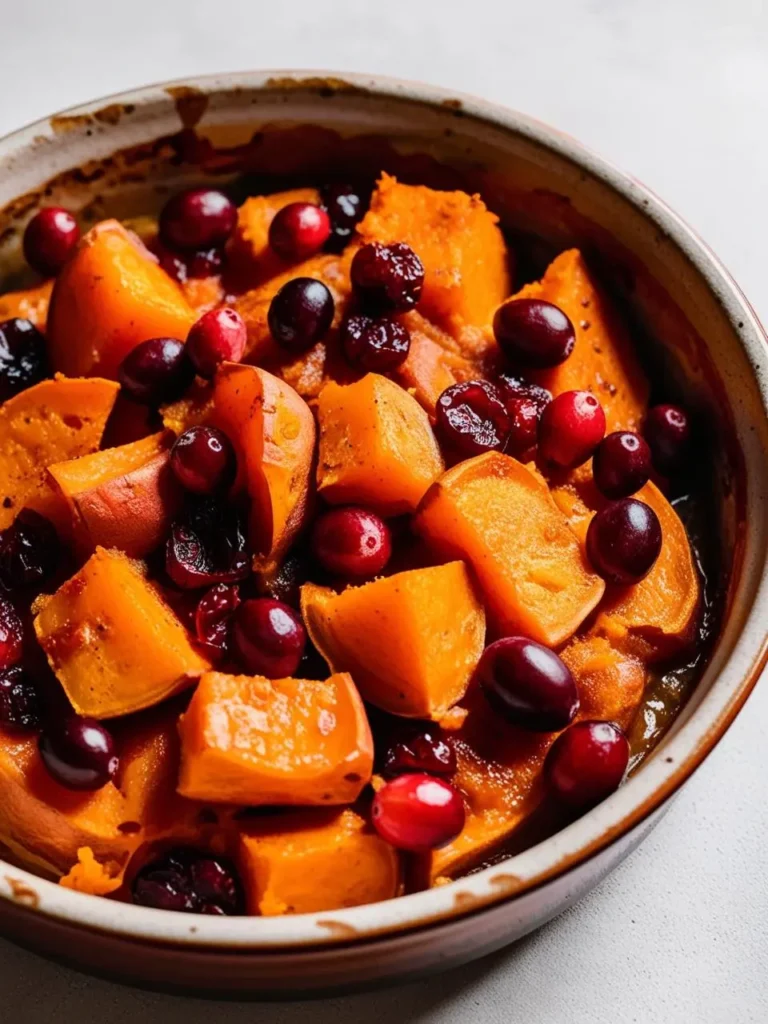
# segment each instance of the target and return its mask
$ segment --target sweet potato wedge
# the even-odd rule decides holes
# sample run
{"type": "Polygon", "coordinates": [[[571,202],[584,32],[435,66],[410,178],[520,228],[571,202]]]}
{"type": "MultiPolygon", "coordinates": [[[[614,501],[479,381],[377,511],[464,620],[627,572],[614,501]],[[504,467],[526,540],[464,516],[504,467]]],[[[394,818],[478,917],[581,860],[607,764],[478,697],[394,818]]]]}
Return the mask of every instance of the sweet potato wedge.
{"type": "Polygon", "coordinates": [[[0,295],[0,322],[14,318],[27,319],[45,333],[50,300],[54,281],[50,279],[35,287],[7,293],[0,295]]]}
{"type": "Polygon", "coordinates": [[[163,405],[160,410],[164,427],[171,430],[178,436],[190,427],[208,422],[211,418],[213,410],[213,388],[212,383],[197,377],[182,399],[163,405]]]}
{"type": "Polygon", "coordinates": [[[249,197],[239,208],[236,227],[228,246],[229,261],[239,281],[249,281],[252,287],[286,270],[289,264],[274,252],[269,245],[269,230],[271,223],[278,211],[294,202],[306,202],[319,205],[321,200],[318,190],[313,188],[299,188],[262,196],[249,197]]]}

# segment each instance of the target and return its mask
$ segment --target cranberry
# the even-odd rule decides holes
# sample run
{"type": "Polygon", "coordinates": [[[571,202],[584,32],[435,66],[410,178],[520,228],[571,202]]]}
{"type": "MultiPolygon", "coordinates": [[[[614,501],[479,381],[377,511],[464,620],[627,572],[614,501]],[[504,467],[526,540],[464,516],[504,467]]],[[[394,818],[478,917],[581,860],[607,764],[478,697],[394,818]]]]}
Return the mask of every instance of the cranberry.
{"type": "Polygon", "coordinates": [[[158,245],[155,250],[160,265],[165,272],[172,278],[180,284],[186,282],[188,278],[188,270],[187,263],[182,255],[166,248],[158,245]]]}
{"type": "Polygon", "coordinates": [[[416,307],[422,293],[425,271],[420,259],[410,247],[402,242],[389,245],[373,242],[362,247],[355,254],[350,267],[351,280],[354,290],[369,311],[382,313],[403,312],[416,307]]]}
{"type": "Polygon", "coordinates": [[[481,380],[452,384],[439,397],[436,406],[437,429],[445,445],[459,456],[470,457],[492,450],[502,450],[506,445],[511,429],[511,420],[500,392],[492,383],[481,380]]]}
{"type": "Polygon", "coordinates": [[[196,425],[184,431],[176,440],[171,450],[170,465],[177,479],[186,490],[200,495],[209,494],[229,486],[233,482],[236,469],[236,459],[233,447],[226,435],[216,427],[201,425],[196,425]]]}
{"type": "Polygon", "coordinates": [[[640,435],[627,431],[618,431],[607,435],[596,448],[593,458],[593,477],[598,489],[606,496],[613,499],[623,498],[635,493],[648,481],[651,471],[651,454],[649,446],[640,435]]]}
{"type": "Polygon", "coordinates": [[[0,323],[0,403],[4,402],[12,396],[41,381],[48,375],[48,364],[45,339],[35,326],[27,319],[15,318],[0,323]]]}
{"type": "Polygon", "coordinates": [[[192,326],[187,339],[187,351],[197,371],[201,376],[209,379],[213,377],[219,364],[224,361],[239,362],[243,358],[247,341],[247,328],[241,316],[236,310],[226,307],[221,307],[207,312],[192,326]]]}
{"type": "Polygon", "coordinates": [[[284,207],[274,216],[269,229],[269,245],[284,260],[293,262],[303,260],[318,252],[329,238],[331,226],[328,214],[323,208],[308,202],[295,202],[284,207]]]}
{"type": "Polygon", "coordinates": [[[587,553],[594,570],[608,582],[627,585],[637,583],[648,574],[659,556],[662,544],[662,531],[658,516],[652,508],[643,502],[633,498],[626,498],[612,503],[595,514],[590,523],[587,534],[587,553]]]}
{"type": "Polygon", "coordinates": [[[344,322],[342,333],[342,343],[347,360],[354,366],[365,371],[383,373],[394,369],[403,363],[409,352],[411,340],[410,332],[406,326],[388,317],[382,317],[375,319],[362,315],[350,315],[344,322]]]}
{"type": "Polygon", "coordinates": [[[184,912],[223,915],[236,915],[244,912],[243,894],[234,866],[227,860],[190,848],[178,848],[147,864],[138,873],[132,885],[133,902],[146,907],[184,912]]]}
{"type": "Polygon", "coordinates": [[[623,780],[628,765],[630,746],[624,734],[614,723],[599,721],[580,721],[558,737],[550,749],[545,764],[545,775],[550,789],[559,801],[576,810],[585,811],[596,805],[617,789],[623,780]]]}
{"type": "Polygon", "coordinates": [[[388,776],[394,776],[406,773],[417,772],[440,776],[453,776],[457,766],[455,749],[443,736],[438,725],[429,724],[419,729],[414,728],[407,734],[390,745],[386,752],[383,773],[388,776]]]}
{"type": "Polygon", "coordinates": [[[235,650],[249,672],[273,679],[290,677],[296,672],[305,649],[306,633],[298,614],[289,606],[269,598],[256,598],[243,603],[235,614],[233,636],[235,650]]]}
{"type": "Polygon", "coordinates": [[[48,771],[57,782],[69,789],[89,791],[99,789],[115,778],[119,767],[119,761],[112,736],[100,721],[92,718],[71,714],[62,719],[49,722],[41,734],[39,741],[39,748],[42,759],[48,771]]]}
{"type": "Polygon", "coordinates": [[[493,323],[494,333],[498,344],[507,357],[518,365],[534,368],[550,368],[563,362],[572,353],[575,343],[575,330],[569,317],[557,306],[547,301],[536,299],[517,299],[504,303],[496,312],[493,323]]]}
{"type": "Polygon", "coordinates": [[[552,395],[548,390],[537,385],[526,384],[506,375],[501,375],[497,384],[510,419],[510,430],[506,450],[512,455],[522,455],[536,445],[539,420],[544,409],[552,401],[552,395]]]}
{"type": "Polygon", "coordinates": [[[679,468],[689,448],[691,433],[689,419],[686,413],[679,405],[663,404],[652,407],[647,414],[643,430],[645,438],[651,450],[654,465],[661,473],[668,474],[679,468]]]}
{"type": "Polygon", "coordinates": [[[21,619],[9,599],[0,592],[0,669],[5,669],[19,661],[22,653],[23,637],[23,628],[21,619]]]}
{"type": "Polygon", "coordinates": [[[237,511],[210,499],[204,499],[189,506],[184,516],[173,524],[166,548],[165,564],[168,575],[177,586],[184,590],[203,588],[219,583],[235,583],[250,575],[250,559],[246,552],[246,540],[237,511]]]}
{"type": "Polygon", "coordinates": [[[287,282],[276,294],[271,301],[268,313],[268,325],[273,338],[282,347],[290,351],[301,352],[311,347],[326,334],[333,320],[335,309],[333,297],[326,285],[320,281],[309,277],[300,277],[287,282]]]}
{"type": "Polygon", "coordinates": [[[524,637],[514,636],[497,640],[485,649],[477,669],[477,677],[489,704],[511,724],[533,731],[547,732],[559,730],[570,724],[580,705],[575,681],[569,669],[557,654],[535,641],[524,637]]]}
{"type": "Polygon", "coordinates": [[[466,812],[462,796],[454,787],[442,779],[425,774],[402,774],[384,785],[375,795],[372,807],[372,821],[379,835],[398,849],[414,852],[423,852],[443,846],[455,839],[464,827],[466,812]]]}
{"type": "Polygon", "coordinates": [[[320,565],[329,572],[347,579],[359,580],[371,578],[381,573],[391,557],[392,549],[390,530],[386,523],[375,513],[356,507],[337,507],[324,513],[316,520],[311,539],[311,545],[314,556],[320,565]]]}
{"type": "Polygon", "coordinates": [[[539,452],[543,460],[563,468],[571,468],[579,465],[587,460],[604,435],[606,422],[604,412],[598,400],[589,391],[568,391],[560,394],[546,407],[541,417],[538,434],[539,452]]]}
{"type": "Polygon", "coordinates": [[[195,370],[181,341],[169,338],[154,338],[140,343],[127,354],[118,371],[118,381],[132,399],[146,405],[155,406],[180,398],[194,381],[195,370]]]}
{"type": "Polygon", "coordinates": [[[227,653],[230,645],[232,620],[234,613],[240,604],[239,588],[233,585],[216,584],[200,599],[195,612],[194,622],[195,634],[199,642],[207,647],[215,657],[227,653]]]}
{"type": "Polygon", "coordinates": [[[37,685],[29,673],[21,665],[15,665],[0,670],[0,725],[12,731],[29,732],[37,730],[41,723],[41,703],[37,685]]]}
{"type": "Polygon", "coordinates": [[[23,508],[10,527],[0,535],[0,581],[10,590],[39,590],[57,569],[60,555],[59,538],[54,526],[48,519],[31,509],[23,508]]]}
{"type": "Polygon", "coordinates": [[[322,191],[323,205],[329,216],[331,227],[331,233],[327,246],[334,251],[341,251],[352,238],[356,224],[361,220],[367,205],[367,196],[353,185],[336,183],[326,186],[322,191]]]}
{"type": "Polygon", "coordinates": [[[188,255],[186,262],[186,274],[188,279],[197,279],[215,276],[221,274],[224,266],[224,254],[221,248],[206,248],[188,255]]]}
{"type": "Polygon", "coordinates": [[[202,250],[220,246],[228,239],[236,224],[237,210],[231,200],[220,190],[202,187],[181,192],[170,199],[161,212],[159,220],[159,231],[162,242],[172,249],[187,250],[202,250]]]}
{"type": "Polygon", "coordinates": [[[60,270],[79,239],[80,233],[76,220],[70,212],[60,207],[49,207],[40,210],[28,223],[24,233],[23,242],[24,256],[30,266],[43,276],[54,276],[60,270]]]}

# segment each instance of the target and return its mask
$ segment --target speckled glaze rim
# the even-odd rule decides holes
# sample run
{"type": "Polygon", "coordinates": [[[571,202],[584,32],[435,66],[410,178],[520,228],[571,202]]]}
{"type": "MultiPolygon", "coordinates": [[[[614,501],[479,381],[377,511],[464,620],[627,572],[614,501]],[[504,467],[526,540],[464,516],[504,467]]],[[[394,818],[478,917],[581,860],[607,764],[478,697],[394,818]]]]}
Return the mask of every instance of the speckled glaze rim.
{"type": "MultiPolygon", "coordinates": [[[[754,601],[730,655],[696,711],[663,746],[663,756],[654,757],[615,794],[589,814],[541,844],[481,872],[426,892],[346,910],[279,918],[208,918],[148,909],[75,893],[0,860],[0,898],[30,907],[30,912],[54,917],[77,927],[109,933],[142,942],[257,953],[298,951],[341,943],[355,943],[445,923],[516,897],[570,871],[639,825],[686,781],[722,737],[754,687],[768,659],[768,569],[764,563],[752,572],[759,576],[754,601]]],[[[686,224],[648,189],[559,131],[502,106],[434,87],[378,76],[322,71],[273,70],[204,77],[152,86],[108,97],[65,111],[58,120],[86,118],[117,104],[139,111],[150,104],[173,103],[172,95],[189,88],[214,96],[240,89],[255,92],[319,87],[412,103],[417,108],[452,107],[468,117],[524,137],[581,167],[650,218],[683,253],[708,285],[742,342],[760,389],[764,415],[768,402],[768,340],[751,307],[719,260],[686,224]]],[[[50,119],[41,120],[0,140],[0,159],[54,134],[50,119]]]]}

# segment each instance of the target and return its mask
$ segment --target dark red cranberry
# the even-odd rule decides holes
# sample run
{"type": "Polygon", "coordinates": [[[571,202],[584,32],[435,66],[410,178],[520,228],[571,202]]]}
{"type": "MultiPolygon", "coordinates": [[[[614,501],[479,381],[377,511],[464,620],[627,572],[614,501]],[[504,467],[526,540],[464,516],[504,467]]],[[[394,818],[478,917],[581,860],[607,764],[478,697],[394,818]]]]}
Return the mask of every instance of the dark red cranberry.
{"type": "Polygon", "coordinates": [[[269,598],[258,598],[244,602],[236,612],[234,620],[233,639],[235,651],[249,672],[273,679],[290,677],[296,672],[304,652],[306,641],[306,632],[297,612],[289,606],[269,598]]]}
{"type": "Polygon", "coordinates": [[[226,307],[222,307],[206,312],[191,328],[187,340],[187,351],[197,371],[201,376],[209,379],[213,377],[219,364],[225,361],[238,362],[243,358],[247,341],[247,328],[241,316],[236,310],[226,307]]]}
{"type": "Polygon", "coordinates": [[[541,299],[517,299],[505,303],[497,310],[493,323],[494,333],[498,344],[507,357],[517,365],[533,368],[549,368],[560,364],[572,353],[575,343],[575,332],[571,319],[557,306],[541,299]]]}
{"type": "Polygon", "coordinates": [[[192,913],[223,915],[235,915],[244,913],[244,903],[242,889],[234,867],[229,861],[191,848],[177,848],[148,863],[138,873],[132,885],[133,902],[146,907],[192,913]]]}
{"type": "Polygon", "coordinates": [[[444,737],[438,725],[428,724],[421,728],[414,728],[389,746],[386,753],[382,772],[389,777],[407,773],[417,772],[433,775],[450,777],[455,773],[457,765],[454,747],[444,737]]]}
{"type": "Polygon", "coordinates": [[[539,425],[538,442],[540,456],[546,462],[564,468],[571,468],[580,465],[588,459],[604,435],[606,422],[604,412],[598,400],[589,391],[567,391],[555,397],[542,414],[539,425]]]}
{"type": "Polygon", "coordinates": [[[322,191],[323,205],[329,216],[331,227],[331,234],[326,247],[340,252],[352,238],[355,228],[364,215],[368,201],[368,196],[355,186],[335,183],[327,186],[322,191]]]}
{"type": "Polygon", "coordinates": [[[280,209],[271,222],[269,230],[269,245],[281,258],[292,262],[306,259],[321,250],[331,233],[331,226],[328,214],[323,208],[308,202],[294,202],[280,209]]]}
{"type": "Polygon", "coordinates": [[[214,247],[200,250],[187,256],[186,265],[187,278],[198,279],[220,275],[224,266],[224,253],[222,249],[214,247]]]}
{"type": "Polygon", "coordinates": [[[219,583],[234,583],[246,578],[251,570],[250,559],[246,551],[246,540],[238,512],[227,505],[210,499],[203,499],[191,503],[182,517],[173,524],[166,548],[165,564],[168,575],[177,586],[184,590],[204,588],[219,583]]]}
{"type": "Polygon", "coordinates": [[[11,526],[0,535],[0,581],[10,590],[39,590],[57,569],[60,555],[59,539],[55,528],[49,520],[33,510],[24,508],[19,513],[11,526]]]}
{"type": "Polygon", "coordinates": [[[36,731],[40,726],[42,718],[41,700],[37,685],[32,676],[20,665],[14,665],[0,670],[0,726],[12,731],[27,732],[36,731]]]}
{"type": "Polygon", "coordinates": [[[27,319],[15,318],[0,323],[0,404],[19,392],[43,380],[48,374],[48,364],[45,339],[35,326],[27,319]]]}
{"type": "Polygon", "coordinates": [[[371,372],[383,373],[394,369],[403,363],[409,352],[411,340],[410,332],[406,326],[388,317],[371,318],[363,315],[352,315],[346,318],[342,330],[342,343],[346,358],[354,367],[371,372]]]}
{"type": "Polygon", "coordinates": [[[648,574],[659,556],[662,544],[662,530],[657,514],[650,506],[634,498],[626,498],[612,503],[595,514],[590,523],[587,534],[587,554],[594,570],[608,582],[627,585],[637,583],[648,574]]]}
{"type": "Polygon", "coordinates": [[[452,785],[440,778],[425,774],[402,774],[384,785],[375,795],[372,807],[372,821],[379,835],[398,849],[414,852],[424,852],[441,847],[455,839],[464,827],[466,812],[462,796],[452,785]]]}
{"type": "Polygon", "coordinates": [[[22,622],[15,608],[8,598],[0,592],[0,669],[5,669],[19,661],[22,655],[23,639],[23,627],[22,622]]]}
{"type": "Polygon", "coordinates": [[[227,653],[230,645],[232,621],[235,612],[240,604],[239,588],[233,585],[216,584],[200,599],[195,612],[195,634],[199,642],[204,645],[217,657],[227,653]]]}
{"type": "Polygon", "coordinates": [[[598,804],[616,790],[623,780],[628,765],[630,746],[624,734],[614,723],[599,721],[582,721],[573,725],[556,739],[549,752],[545,764],[545,777],[551,791],[560,802],[575,810],[583,812],[598,804]]]}
{"type": "Polygon", "coordinates": [[[333,321],[335,306],[332,294],[325,284],[313,278],[300,277],[287,282],[272,299],[268,313],[268,325],[273,338],[282,347],[290,351],[301,352],[311,347],[325,335],[333,321]]]}
{"type": "Polygon", "coordinates": [[[132,399],[146,405],[155,406],[180,398],[194,381],[195,370],[181,341],[169,338],[155,338],[142,342],[130,351],[124,359],[118,371],[118,381],[132,399]]]}
{"type": "Polygon", "coordinates": [[[111,733],[97,719],[71,714],[63,719],[49,721],[39,738],[39,748],[42,759],[48,771],[57,782],[69,789],[89,791],[99,789],[115,778],[119,767],[119,760],[111,733]]]}
{"type": "Polygon", "coordinates": [[[219,428],[203,425],[196,425],[186,430],[178,437],[171,450],[170,465],[177,479],[185,489],[193,493],[202,495],[209,494],[229,486],[233,482],[236,469],[236,459],[234,449],[227,436],[219,428]]]}
{"type": "Polygon", "coordinates": [[[649,479],[651,472],[651,454],[649,446],[641,436],[633,432],[619,431],[607,435],[596,448],[593,457],[593,477],[598,489],[607,497],[614,499],[626,497],[636,493],[649,479]]]}
{"type": "Polygon", "coordinates": [[[386,523],[375,513],[356,507],[338,507],[325,512],[317,519],[312,532],[311,545],[314,557],[325,570],[344,579],[357,580],[372,578],[382,572],[389,560],[392,552],[391,533],[386,523]]]}
{"type": "Polygon", "coordinates": [[[80,231],[75,219],[69,211],[60,207],[49,207],[41,210],[30,220],[25,230],[23,240],[24,256],[30,266],[40,274],[47,277],[56,275],[63,265],[79,239],[80,231]]]}
{"type": "Polygon", "coordinates": [[[162,242],[173,250],[204,250],[221,246],[228,238],[236,225],[237,211],[231,200],[221,191],[204,187],[185,191],[174,196],[165,205],[159,217],[159,231],[162,242]]]}
{"type": "Polygon", "coordinates": [[[652,407],[648,412],[643,429],[643,433],[651,451],[654,465],[660,473],[670,474],[681,466],[690,446],[691,431],[688,415],[679,405],[663,404],[652,407]]]}
{"type": "Polygon", "coordinates": [[[510,430],[506,450],[510,455],[521,456],[534,447],[537,442],[539,420],[544,409],[552,399],[551,393],[543,387],[525,384],[503,374],[499,379],[498,386],[510,418],[510,430]]]}
{"type": "Polygon", "coordinates": [[[442,442],[456,455],[470,457],[494,450],[503,450],[507,443],[511,428],[511,420],[500,392],[493,384],[482,380],[459,383],[448,387],[440,396],[436,405],[437,428],[442,442]]]}
{"type": "Polygon", "coordinates": [[[477,669],[477,678],[490,705],[511,724],[533,731],[549,732],[559,730],[570,724],[580,706],[576,685],[570,670],[556,653],[529,638],[514,636],[497,640],[485,649],[477,669]]]}
{"type": "Polygon", "coordinates": [[[390,245],[374,242],[363,246],[354,255],[350,270],[352,286],[368,312],[388,313],[404,312],[415,307],[421,296],[424,280],[424,267],[415,252],[406,243],[395,243],[390,245]]]}

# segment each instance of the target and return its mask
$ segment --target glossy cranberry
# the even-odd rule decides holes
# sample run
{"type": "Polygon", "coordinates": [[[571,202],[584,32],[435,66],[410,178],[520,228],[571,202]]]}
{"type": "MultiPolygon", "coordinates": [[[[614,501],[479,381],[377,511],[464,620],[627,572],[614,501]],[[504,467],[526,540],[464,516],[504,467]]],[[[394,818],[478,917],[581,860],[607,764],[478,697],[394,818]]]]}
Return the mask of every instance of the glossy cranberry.
{"type": "Polygon", "coordinates": [[[590,523],[587,533],[587,554],[594,570],[608,582],[627,585],[637,583],[649,573],[661,552],[662,534],[660,522],[654,510],[643,502],[633,498],[625,498],[610,504],[595,514],[590,523]]]}
{"type": "Polygon", "coordinates": [[[148,863],[138,873],[132,885],[133,902],[142,906],[168,910],[219,915],[236,915],[245,912],[242,889],[234,867],[229,861],[191,848],[177,848],[148,863]]]}
{"type": "Polygon", "coordinates": [[[424,852],[444,846],[458,836],[464,827],[466,812],[462,796],[452,785],[440,778],[425,774],[416,773],[400,775],[384,785],[375,795],[372,807],[372,822],[379,835],[398,849],[414,852],[424,852]]]}
{"type": "Polygon", "coordinates": [[[234,617],[233,642],[235,651],[249,672],[275,679],[290,677],[296,672],[304,652],[306,641],[306,632],[297,612],[289,606],[269,598],[257,598],[243,602],[234,617]]]}
{"type": "Polygon", "coordinates": [[[216,584],[200,599],[195,612],[194,625],[196,638],[216,657],[227,653],[230,645],[233,616],[240,604],[239,588],[234,585],[216,584]]]}
{"type": "Polygon", "coordinates": [[[48,722],[39,738],[39,748],[42,759],[50,775],[59,783],[69,789],[90,791],[99,789],[115,778],[119,767],[119,760],[111,733],[96,719],[72,714],[62,719],[48,722]]]}
{"type": "Polygon", "coordinates": [[[247,328],[241,316],[236,310],[226,307],[221,307],[207,312],[192,326],[187,339],[187,350],[194,367],[201,376],[209,379],[213,377],[221,362],[240,362],[244,354],[247,340],[247,328]]]}
{"type": "Polygon", "coordinates": [[[429,724],[419,728],[415,727],[393,742],[386,751],[383,769],[383,773],[388,776],[394,776],[406,773],[419,772],[430,775],[451,777],[455,772],[457,765],[454,747],[444,737],[438,725],[429,724]]]}
{"type": "Polygon", "coordinates": [[[0,670],[0,725],[12,731],[29,732],[37,730],[40,726],[42,718],[41,701],[37,685],[31,675],[20,665],[14,665],[0,670]]]}
{"type": "Polygon", "coordinates": [[[540,299],[517,299],[504,303],[496,312],[493,323],[494,333],[498,344],[507,357],[517,365],[533,368],[549,368],[560,364],[572,353],[575,343],[575,330],[569,318],[558,306],[540,299]]]}
{"type": "Polygon", "coordinates": [[[118,378],[121,385],[132,399],[146,405],[155,406],[180,398],[194,381],[195,370],[181,341],[169,338],[155,338],[142,342],[130,351],[124,359],[118,371],[118,378]]]}
{"type": "Polygon", "coordinates": [[[470,457],[494,450],[503,450],[507,443],[511,428],[511,420],[500,391],[492,384],[482,380],[453,384],[440,395],[436,405],[437,428],[442,442],[455,454],[464,457],[470,457]]]}
{"type": "Polygon", "coordinates": [[[277,293],[271,301],[268,313],[268,325],[273,338],[282,347],[290,351],[299,352],[306,351],[325,335],[333,321],[335,306],[332,294],[325,284],[313,278],[301,277],[287,282],[277,293]]]}
{"type": "Polygon", "coordinates": [[[186,430],[178,437],[171,450],[170,463],[173,473],[184,488],[192,493],[204,495],[223,489],[233,483],[236,467],[236,459],[233,446],[225,434],[215,426],[197,425],[186,430]]]}
{"type": "Polygon", "coordinates": [[[49,207],[41,210],[28,223],[24,233],[23,242],[24,256],[30,266],[40,274],[47,277],[56,275],[63,265],[79,239],[80,231],[75,219],[69,211],[60,207],[49,207]]]}
{"type": "Polygon", "coordinates": [[[183,516],[174,523],[166,547],[165,565],[168,576],[182,590],[205,588],[220,583],[234,583],[246,578],[250,573],[250,558],[246,551],[246,540],[238,512],[227,505],[211,499],[202,499],[190,505],[183,516]]]}
{"type": "Polygon", "coordinates": [[[537,444],[538,424],[544,409],[552,401],[552,395],[548,390],[537,385],[526,384],[506,375],[501,375],[497,384],[510,419],[510,430],[505,451],[516,456],[522,456],[537,444]]]}
{"type": "Polygon", "coordinates": [[[293,262],[308,258],[322,249],[331,232],[331,226],[328,214],[323,208],[308,202],[294,202],[280,209],[271,222],[269,230],[269,245],[283,259],[293,262]]]}
{"type": "Polygon", "coordinates": [[[539,452],[543,461],[564,468],[570,468],[580,465],[588,459],[604,435],[606,422],[604,412],[598,400],[589,391],[567,391],[555,397],[542,414],[539,425],[538,438],[539,452]]]}
{"type": "Polygon", "coordinates": [[[392,547],[390,530],[386,523],[375,513],[356,507],[337,507],[325,512],[316,520],[311,537],[311,546],[314,557],[325,570],[344,579],[355,580],[369,579],[381,573],[391,557],[392,547]]]}
{"type": "Polygon", "coordinates": [[[410,332],[406,326],[388,317],[373,318],[362,315],[351,315],[345,319],[342,330],[342,343],[345,355],[350,364],[359,369],[371,372],[383,373],[394,369],[403,363],[409,352],[411,340],[410,332]]]}
{"type": "Polygon", "coordinates": [[[586,811],[606,798],[620,786],[627,768],[630,752],[629,744],[623,732],[614,723],[599,721],[582,721],[573,725],[556,739],[549,752],[545,764],[545,776],[550,790],[560,802],[575,810],[586,811]]]}
{"type": "Polygon", "coordinates": [[[679,405],[663,404],[652,407],[647,415],[642,432],[651,450],[653,462],[658,471],[669,475],[681,466],[690,446],[691,430],[688,415],[679,405]]]}
{"type": "Polygon", "coordinates": [[[19,661],[22,655],[23,637],[23,625],[18,613],[9,599],[0,592],[0,669],[5,669],[19,661]]]}
{"type": "Polygon", "coordinates": [[[420,299],[424,281],[424,267],[415,252],[406,243],[395,243],[390,245],[375,242],[365,245],[356,252],[352,261],[350,271],[353,288],[368,312],[389,313],[406,311],[415,307],[420,299]]]}
{"type": "Polygon", "coordinates": [[[231,200],[221,191],[204,187],[184,191],[174,196],[165,205],[159,217],[159,231],[162,242],[171,249],[184,250],[205,250],[221,246],[228,238],[236,225],[237,211],[231,200]]]}
{"type": "Polygon", "coordinates": [[[341,251],[351,239],[356,225],[361,220],[367,206],[368,196],[355,186],[335,183],[327,186],[322,191],[323,205],[329,216],[331,227],[331,232],[327,247],[335,251],[341,251]]]}
{"type": "Polygon", "coordinates": [[[577,688],[570,670],[555,652],[528,638],[514,636],[497,640],[485,649],[477,669],[477,678],[490,705],[511,724],[533,731],[548,732],[562,729],[572,721],[579,707],[577,688]]]}
{"type": "Polygon", "coordinates": [[[4,402],[12,396],[41,381],[48,375],[48,364],[45,339],[35,326],[27,319],[15,318],[0,323],[0,403],[4,402]]]}
{"type": "Polygon", "coordinates": [[[23,508],[19,513],[11,526],[0,535],[0,581],[10,590],[39,590],[58,568],[60,553],[59,539],[53,523],[32,509],[23,508]]]}
{"type": "Polygon", "coordinates": [[[619,431],[607,435],[596,448],[593,457],[593,477],[598,489],[607,497],[614,499],[627,497],[637,492],[649,479],[651,472],[651,454],[649,446],[641,436],[633,432],[619,431]]]}

